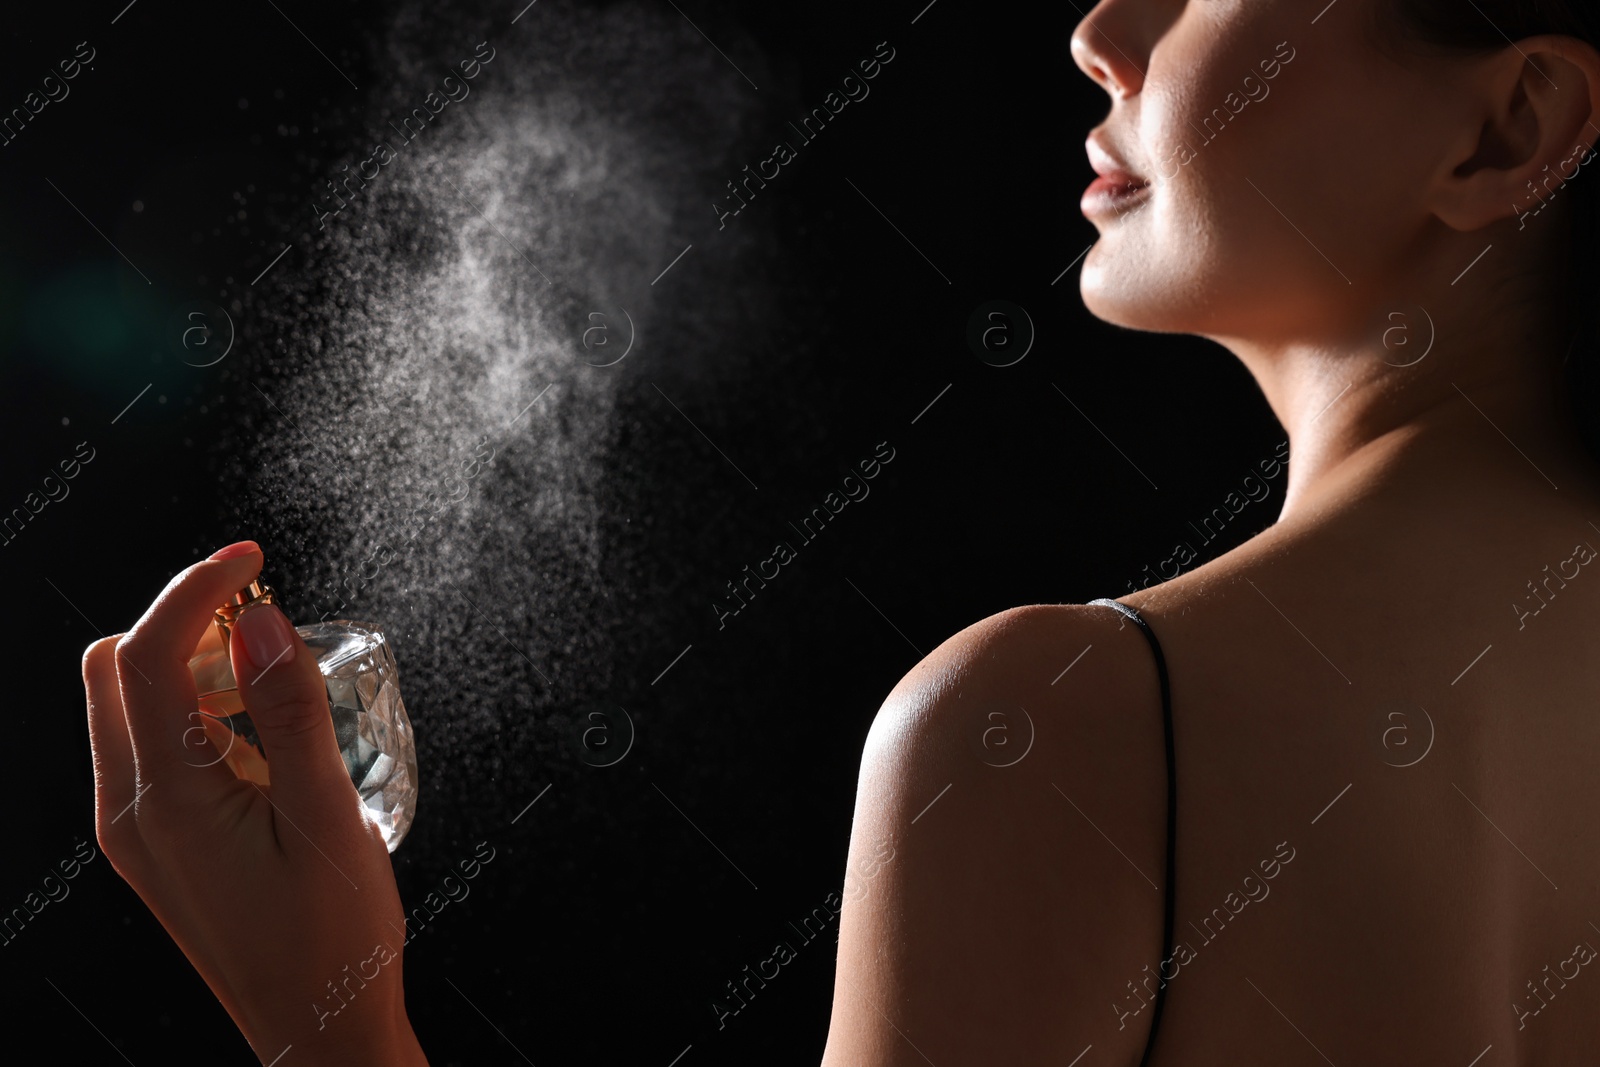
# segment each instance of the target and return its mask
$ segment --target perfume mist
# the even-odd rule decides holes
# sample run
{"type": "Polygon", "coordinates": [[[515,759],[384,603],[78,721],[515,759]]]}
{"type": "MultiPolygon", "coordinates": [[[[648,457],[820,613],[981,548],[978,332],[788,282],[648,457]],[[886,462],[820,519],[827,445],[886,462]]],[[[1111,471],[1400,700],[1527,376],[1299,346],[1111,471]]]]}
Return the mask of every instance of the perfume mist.
{"type": "MultiPolygon", "coordinates": [[[[370,623],[334,620],[295,628],[316,659],[326,683],[329,706],[342,758],[363,804],[381,830],[390,853],[398,847],[411,825],[415,811],[418,777],[412,729],[398,689],[397,669],[385,635],[370,623]]],[[[235,775],[262,785],[270,784],[269,759],[238,693],[229,653],[231,625],[246,608],[259,603],[275,603],[275,594],[268,585],[256,580],[216,611],[214,623],[221,638],[220,648],[195,655],[189,664],[196,683],[202,729],[235,775]]]]}

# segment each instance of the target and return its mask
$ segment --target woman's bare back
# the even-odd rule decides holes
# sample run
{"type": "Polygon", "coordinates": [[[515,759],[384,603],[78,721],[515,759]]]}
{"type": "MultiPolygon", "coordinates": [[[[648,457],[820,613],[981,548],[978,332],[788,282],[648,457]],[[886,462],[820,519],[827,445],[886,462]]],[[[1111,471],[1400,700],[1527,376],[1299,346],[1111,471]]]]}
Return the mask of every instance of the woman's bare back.
{"type": "Polygon", "coordinates": [[[1504,455],[1478,467],[1468,458],[1423,480],[1405,469],[1362,483],[1360,500],[1325,520],[1274,527],[1232,553],[1170,583],[1124,599],[1140,609],[1161,638],[1171,676],[1179,783],[1176,936],[1190,962],[1173,966],[1155,1064],[1319,1063],[1568,1064],[1571,1049],[1600,1049],[1600,935],[1600,789],[1592,770],[1600,741],[1600,530],[1600,502],[1579,471],[1559,487],[1502,444],[1504,455]],[[1268,883],[1261,860],[1282,864],[1268,883]]]}
{"type": "Polygon", "coordinates": [[[1174,580],[1126,597],[1158,635],[1170,678],[1178,783],[1174,947],[1161,946],[1166,840],[1166,762],[1152,650],[1130,621],[1102,605],[1037,605],[996,615],[951,638],[907,675],[885,703],[865,749],[846,884],[833,1019],[825,1064],[872,1063],[1140,1063],[1161,978],[1168,980],[1152,1067],[1266,1064],[1574,1065],[1573,1049],[1600,1048],[1600,975],[1588,973],[1600,940],[1600,792],[1588,769],[1600,747],[1600,654],[1591,651],[1600,614],[1598,493],[1583,462],[1532,464],[1492,433],[1460,432],[1455,430],[1381,443],[1247,544],[1174,580]]]}

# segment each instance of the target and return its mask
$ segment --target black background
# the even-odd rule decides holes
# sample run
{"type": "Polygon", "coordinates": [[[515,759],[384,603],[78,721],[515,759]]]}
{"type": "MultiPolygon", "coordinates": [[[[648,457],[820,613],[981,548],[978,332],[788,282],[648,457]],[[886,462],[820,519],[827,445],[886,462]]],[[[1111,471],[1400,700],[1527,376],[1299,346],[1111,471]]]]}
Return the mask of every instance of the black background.
{"type": "MultiPolygon", "coordinates": [[[[715,1063],[816,1063],[826,1040],[836,925],[719,1030],[711,1002],[842,882],[861,743],[881,700],[901,675],[949,634],[1010,605],[1121,595],[1282,439],[1253,384],[1226,352],[1199,340],[1130,334],[1090,318],[1067,268],[1095,237],[1076,204],[1091,176],[1081,145],[1107,101],[1070,61],[1073,5],[743,4],[678,4],[729,57],[721,76],[760,71],[758,130],[775,130],[883,39],[898,53],[862,101],[737,221],[762,242],[783,297],[752,336],[715,338],[696,359],[737,370],[673,384],[700,428],[761,485],[758,494],[650,388],[650,366],[669,376],[670,351],[620,366],[625,431],[612,444],[606,537],[616,565],[614,619],[555,618],[556,630],[606,626],[617,654],[607,673],[637,726],[636,745],[617,766],[593,769],[572,758],[558,704],[501,708],[506,730],[444,744],[454,693],[431,668],[406,688],[424,781],[417,828],[394,859],[403,896],[412,905],[485,840],[497,857],[406,951],[409,1014],[433,1063],[521,1062],[598,1063],[715,1063]],[[765,554],[784,517],[804,512],[883,439],[897,450],[866,501],[852,507],[723,632],[709,605],[724,581],[765,554]],[[980,362],[965,340],[972,310],[994,298],[1024,306],[1038,334],[1028,357],[1004,369],[980,362]],[[466,743],[481,757],[450,762],[466,743]]],[[[230,540],[255,536],[274,559],[272,522],[241,529],[237,501],[251,462],[235,431],[256,380],[281,379],[259,293],[239,305],[237,350],[216,369],[185,367],[169,344],[172,313],[196,296],[227,304],[307,222],[303,205],[314,164],[348,150],[371,98],[393,88],[378,41],[393,11],[338,2],[183,6],[112,3],[37,9],[6,34],[0,107],[11,108],[85,38],[99,55],[0,157],[0,347],[4,360],[0,510],[15,507],[84,439],[97,458],[0,552],[8,609],[3,795],[10,842],[0,879],[0,911],[15,908],[93,829],[93,790],[77,659],[90,640],[127,628],[172,574],[230,540]]],[[[160,1062],[166,1054],[252,1062],[226,1015],[133,893],[100,856],[0,952],[12,1047],[75,1063],[160,1062]]],[[[459,33],[437,35],[440,63],[456,61],[491,29],[501,65],[570,11],[544,0],[511,26],[516,3],[463,11],[459,33]]],[[[681,274],[674,301],[716,302],[715,243],[703,240],[681,274]]],[[[1235,544],[1275,515],[1282,482],[1207,553],[1235,544]]],[[[395,640],[400,666],[451,657],[395,640]]],[[[684,244],[713,229],[708,210],[684,222],[684,244]]],[[[507,605],[510,642],[529,633],[507,605]]]]}

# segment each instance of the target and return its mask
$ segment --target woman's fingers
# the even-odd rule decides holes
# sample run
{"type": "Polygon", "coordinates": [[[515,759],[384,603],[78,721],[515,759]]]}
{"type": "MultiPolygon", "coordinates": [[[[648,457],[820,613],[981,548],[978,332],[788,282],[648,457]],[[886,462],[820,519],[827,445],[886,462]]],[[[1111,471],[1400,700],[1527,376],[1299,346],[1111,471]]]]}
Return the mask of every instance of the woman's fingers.
{"type": "MultiPolygon", "coordinates": [[[[317,659],[275,606],[256,604],[236,618],[227,648],[243,708],[250,714],[269,760],[271,784],[259,789],[234,777],[219,747],[198,747],[196,684],[187,663],[197,651],[222,651],[222,643],[208,632],[215,610],[257,577],[262,560],[254,544],[242,543],[186,570],[174,580],[128,634],[95,645],[85,656],[84,672],[97,777],[97,829],[116,867],[191,960],[266,1062],[289,1048],[320,1063],[350,1062],[423,1063],[405,1019],[399,949],[379,960],[372,946],[392,939],[404,917],[386,849],[375,824],[361,818],[359,802],[340,756],[317,659]],[[350,982],[337,998],[330,980],[350,982]],[[344,996],[360,991],[353,1013],[344,996]]],[[[218,709],[239,707],[219,696],[218,709]]]]}
{"type": "Polygon", "coordinates": [[[89,733],[96,788],[96,830],[103,847],[135,799],[136,792],[133,754],[127,724],[121,703],[115,660],[115,648],[121,634],[95,641],[85,652],[82,663],[86,695],[89,733]]]}
{"type": "Polygon", "coordinates": [[[232,661],[243,701],[259,736],[270,768],[272,803],[298,827],[324,826],[355,817],[360,802],[340,753],[328,704],[326,684],[315,657],[280,610],[273,604],[260,604],[246,609],[233,626],[231,644],[232,661]]]}
{"type": "Polygon", "coordinates": [[[221,762],[197,758],[195,720],[198,699],[188,662],[219,606],[258,576],[262,560],[259,550],[249,545],[230,557],[227,549],[208,560],[195,564],[174,578],[132,629],[115,645],[115,663],[140,794],[152,792],[151,804],[160,807],[209,802],[236,779],[221,762]]]}

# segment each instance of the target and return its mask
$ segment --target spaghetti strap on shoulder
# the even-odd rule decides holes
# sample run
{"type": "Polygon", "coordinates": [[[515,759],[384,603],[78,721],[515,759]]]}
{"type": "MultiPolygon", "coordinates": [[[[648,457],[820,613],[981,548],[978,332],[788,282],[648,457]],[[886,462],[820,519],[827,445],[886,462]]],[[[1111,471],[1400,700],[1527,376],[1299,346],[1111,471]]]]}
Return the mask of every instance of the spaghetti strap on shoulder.
{"type": "MultiPolygon", "coordinates": [[[[1167,780],[1167,814],[1166,869],[1164,900],[1163,962],[1172,957],[1175,934],[1175,878],[1177,791],[1174,735],[1169,682],[1164,655],[1154,631],[1136,609],[1109,598],[1101,598],[1088,602],[1092,605],[1111,607],[1136,624],[1145,636],[1153,653],[1160,689],[1165,745],[1167,780]]],[[[1152,1053],[1165,1002],[1166,981],[1157,965],[1157,986],[1152,1007],[1151,1027],[1145,1050],[1140,1062],[1141,1067],[1148,1064],[1152,1053]]]]}

